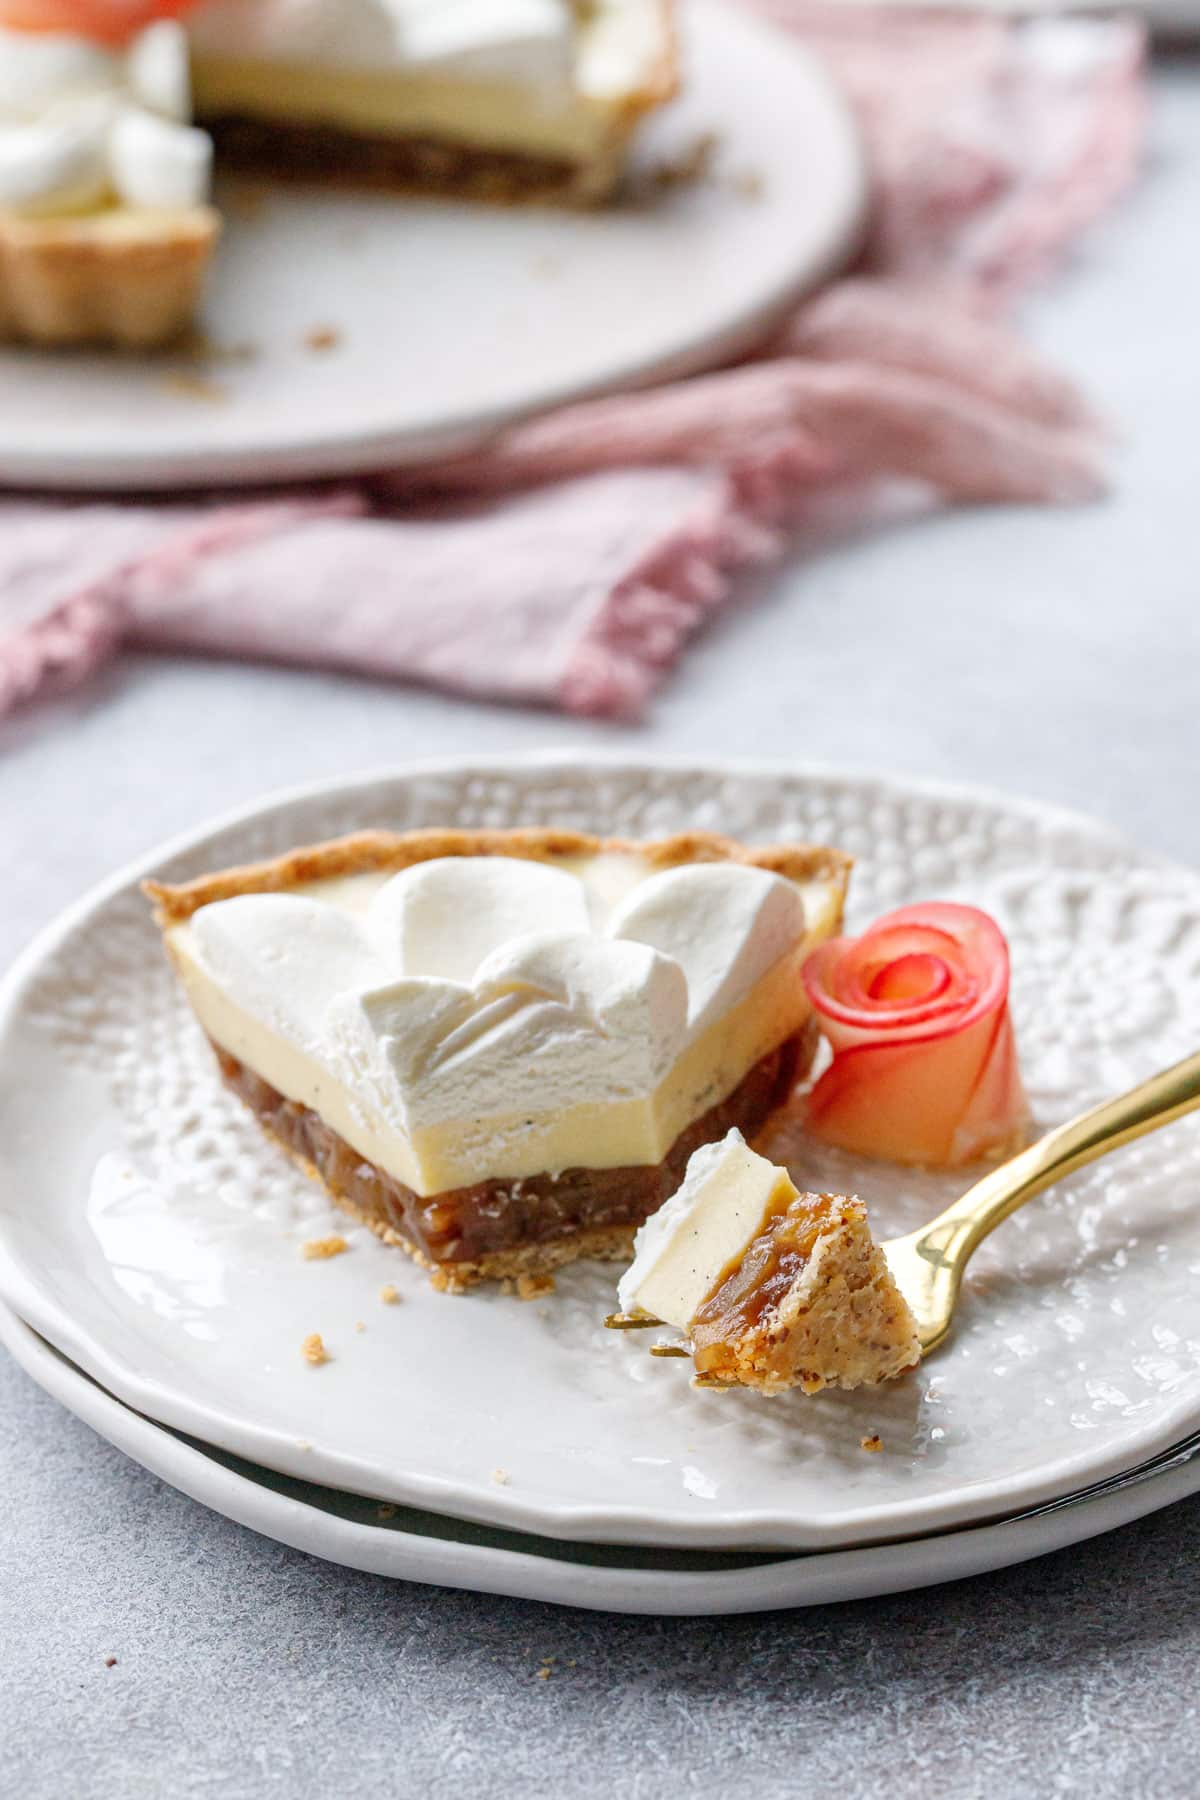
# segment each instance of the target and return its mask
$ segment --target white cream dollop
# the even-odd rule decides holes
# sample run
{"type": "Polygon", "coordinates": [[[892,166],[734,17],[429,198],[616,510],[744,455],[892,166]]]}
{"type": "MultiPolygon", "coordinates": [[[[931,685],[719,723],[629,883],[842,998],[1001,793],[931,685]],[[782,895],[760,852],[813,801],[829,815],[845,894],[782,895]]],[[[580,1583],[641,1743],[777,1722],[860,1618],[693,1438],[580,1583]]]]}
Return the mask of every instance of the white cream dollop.
{"type": "Polygon", "coordinates": [[[796,886],[765,870],[728,863],[694,864],[658,873],[637,886],[609,921],[610,934],[644,941],[688,969],[688,1033],[694,1038],[737,1002],[805,932],[804,904],[796,886]]]}
{"type": "Polygon", "coordinates": [[[0,205],[18,212],[61,211],[83,211],[101,204],[107,192],[104,130],[87,123],[74,124],[65,123],[0,125],[0,205]]]}
{"type": "Polygon", "coordinates": [[[366,989],[386,978],[386,966],[357,922],[338,909],[301,896],[274,894],[245,894],[198,910],[189,927],[203,962],[238,997],[246,1010],[308,1054],[320,1057],[328,1042],[327,1021],[331,1005],[344,993],[366,989]]]}
{"type": "Polygon", "coordinates": [[[204,203],[210,188],[212,149],[207,135],[191,127],[187,39],[180,24],[165,19],[143,29],[126,48],[112,50],[72,36],[0,30],[0,208],[34,216],[66,214],[94,209],[113,201],[136,207],[181,208],[204,203]]]}
{"type": "Polygon", "coordinates": [[[567,873],[539,863],[511,858],[482,857],[477,859],[443,858],[416,865],[381,889],[370,909],[371,938],[400,971],[470,982],[486,956],[499,945],[534,931],[571,933],[588,931],[587,902],[581,884],[567,873]]]}
{"type": "Polygon", "coordinates": [[[681,970],[644,945],[604,944],[587,937],[533,935],[503,946],[482,964],[471,987],[435,978],[411,977],[343,998],[329,1016],[330,1054],[343,1076],[366,1080],[384,1115],[410,1133],[450,1121],[471,1122],[565,1109],[582,1101],[601,1105],[651,1093],[668,1068],[686,1017],[686,986],[681,970]]]}
{"type": "Polygon", "coordinates": [[[749,1148],[740,1132],[734,1129],[720,1142],[702,1147],[691,1156],[681,1188],[637,1231],[634,1259],[617,1286],[619,1306],[626,1313],[641,1311],[684,1331],[722,1276],[757,1236],[775,1192],[788,1178],[786,1172],[749,1148]]]}

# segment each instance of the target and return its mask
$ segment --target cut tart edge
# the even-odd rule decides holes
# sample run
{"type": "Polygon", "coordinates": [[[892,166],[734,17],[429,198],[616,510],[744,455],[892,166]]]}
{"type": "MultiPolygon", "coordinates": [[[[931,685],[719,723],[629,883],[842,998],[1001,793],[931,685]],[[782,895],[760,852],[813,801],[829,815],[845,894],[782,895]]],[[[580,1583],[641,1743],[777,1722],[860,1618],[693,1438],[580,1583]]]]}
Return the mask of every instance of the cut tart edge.
{"type": "Polygon", "coordinates": [[[219,214],[210,206],[163,211],[120,208],[79,216],[32,218],[0,212],[0,337],[51,347],[94,345],[143,350],[168,345],[192,325],[220,227],[219,214]]]}

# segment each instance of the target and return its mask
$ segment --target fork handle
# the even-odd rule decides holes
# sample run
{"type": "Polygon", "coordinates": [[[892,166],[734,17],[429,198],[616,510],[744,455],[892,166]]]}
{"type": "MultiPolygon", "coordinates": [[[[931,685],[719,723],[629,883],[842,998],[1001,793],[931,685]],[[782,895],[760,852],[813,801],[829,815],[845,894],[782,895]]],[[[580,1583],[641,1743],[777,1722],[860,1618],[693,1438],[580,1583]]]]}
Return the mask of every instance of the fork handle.
{"type": "Polygon", "coordinates": [[[1200,1107],[1200,1052],[1196,1052],[1132,1088],[1065,1123],[979,1180],[920,1234],[924,1237],[938,1236],[945,1251],[951,1250],[963,1264],[988,1234],[1030,1198],[1077,1169],[1146,1134],[1200,1107]]]}

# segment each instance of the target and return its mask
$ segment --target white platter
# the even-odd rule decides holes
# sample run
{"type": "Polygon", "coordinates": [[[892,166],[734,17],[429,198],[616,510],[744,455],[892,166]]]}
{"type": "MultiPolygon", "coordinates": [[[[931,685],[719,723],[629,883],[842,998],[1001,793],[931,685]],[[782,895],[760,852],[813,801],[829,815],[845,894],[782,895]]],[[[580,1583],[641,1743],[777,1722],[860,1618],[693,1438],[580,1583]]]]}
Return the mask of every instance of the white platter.
{"type": "Polygon", "coordinates": [[[686,92],[640,138],[634,165],[635,202],[596,212],[487,208],[299,191],[224,192],[227,225],[203,326],[217,347],[253,347],[254,356],[203,370],[203,389],[179,392],[177,360],[0,352],[0,482],[94,489],[212,484],[343,472],[423,459],[470,445],[513,418],[578,395],[694,369],[745,347],[801,293],[825,277],[854,246],[865,211],[866,184],[856,131],[840,92],[820,65],[792,40],[714,0],[691,0],[685,19],[686,92]],[[718,143],[711,180],[653,187],[652,171],[677,164],[710,132],[718,143]],[[316,354],[304,340],[322,326],[339,333],[337,346],[316,354]]]}
{"type": "MultiPolygon", "coordinates": [[[[28,949],[0,994],[0,1290],[19,1314],[123,1401],[176,1428],[294,1477],[549,1537],[676,1546],[826,1549],[932,1532],[1013,1512],[1106,1478],[1168,1448],[1200,1420],[1200,1341],[1194,1327],[1200,1276],[1200,1134],[1191,1120],[1132,1147],[1023,1210],[981,1251],[952,1344],[917,1375],[882,1392],[764,1400],[693,1392],[679,1367],[603,1330],[614,1273],[601,1265],[565,1272],[555,1298],[529,1305],[491,1293],[453,1300],[434,1294],[407,1260],[356,1230],[351,1253],[327,1263],[304,1263],[298,1245],[336,1222],[321,1193],[283,1164],[225,1092],[164,964],[136,880],[149,868],[181,875],[364,825],[567,823],[635,836],[709,824],[760,839],[810,837],[838,842],[857,855],[852,924],[917,895],[972,899],[997,913],[1013,940],[1017,1030],[1036,1115],[1047,1125],[1192,1049],[1200,1038],[1200,879],[1142,857],[1099,827],[1018,801],[850,774],[539,759],[429,766],[285,796],[174,845],[84,900],[28,949]],[[313,1370],[298,1355],[302,1337],[321,1330],[334,1360],[313,1370]],[[878,1429],[884,1454],[863,1455],[860,1437],[878,1429]],[[379,1304],[384,1281],[402,1289],[400,1306],[379,1304]]],[[[862,1187],[883,1235],[930,1215],[956,1188],[951,1179],[870,1169],[808,1147],[796,1169],[810,1185],[862,1187]]]]}
{"type": "Polygon", "coordinates": [[[378,1503],[280,1476],[175,1434],[121,1405],[0,1304],[0,1342],[44,1389],[119,1449],[165,1481],[239,1524],[328,1561],[389,1577],[595,1609],[666,1616],[713,1615],[814,1605],[900,1592],[994,1570],[1084,1541],[1200,1491],[1200,1454],[1110,1493],[1070,1501],[1045,1514],[893,1545],[786,1558],[565,1544],[401,1508],[382,1518],[378,1503]]]}

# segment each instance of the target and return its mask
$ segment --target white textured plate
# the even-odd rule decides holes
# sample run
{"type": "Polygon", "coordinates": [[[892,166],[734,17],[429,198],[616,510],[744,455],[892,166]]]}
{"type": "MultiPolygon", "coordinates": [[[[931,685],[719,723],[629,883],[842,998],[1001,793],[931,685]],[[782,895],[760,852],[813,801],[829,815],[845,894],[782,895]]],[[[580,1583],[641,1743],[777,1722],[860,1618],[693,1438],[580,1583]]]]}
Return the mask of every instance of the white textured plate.
{"type": "Polygon", "coordinates": [[[83,1374],[0,1303],[0,1342],[44,1389],[127,1455],[172,1485],[241,1525],[326,1560],[393,1578],[597,1609],[668,1616],[723,1614],[830,1603],[904,1591],[998,1569],[1078,1543],[1188,1496],[1200,1489],[1200,1455],[1114,1491],[1067,1502],[1050,1513],[898,1544],[775,1560],[765,1555],[671,1551],[557,1542],[403,1508],[385,1508],[354,1495],[289,1478],[179,1436],[132,1411],[83,1374]]]}
{"type": "Polygon", "coordinates": [[[253,346],[254,356],[204,371],[209,393],[177,391],[173,361],[6,351],[0,355],[0,481],[85,488],[159,487],[341,472],[421,459],[473,443],[514,417],[581,394],[692,369],[740,349],[847,254],[861,229],[866,189],[858,140],[842,95],[822,68],[790,39],[711,0],[693,0],[686,13],[686,90],[679,102],[649,124],[634,156],[643,199],[597,212],[471,207],[276,189],[251,210],[229,191],[226,229],[203,326],[216,346],[253,346]],[[717,138],[712,179],[646,190],[650,171],[680,162],[710,132],[717,138]],[[304,340],[318,326],[339,332],[337,347],[314,354],[304,340]]]}
{"type": "MultiPolygon", "coordinates": [[[[1112,1475],[1170,1446],[1200,1421],[1200,1133],[1187,1120],[1079,1176],[1020,1213],[980,1252],[952,1344],[915,1376],[881,1391],[774,1399],[693,1392],[681,1365],[649,1358],[640,1340],[603,1331],[615,1275],[601,1265],[566,1271],[554,1298],[528,1305],[492,1292],[454,1300],[437,1294],[402,1256],[353,1229],[351,1253],[326,1263],[303,1262],[299,1244],[336,1223],[322,1193],[283,1163],[224,1090],[162,959],[131,870],[44,933],[7,980],[0,1008],[0,1288],[19,1314],[124,1401],[206,1441],[304,1479],[554,1537],[695,1546],[827,1548],[928,1532],[1021,1509],[1112,1475]],[[321,1331],[334,1360],[315,1370],[300,1359],[300,1339],[321,1331]],[[884,1454],[864,1455],[860,1437],[878,1429],[884,1454]],[[379,1303],[384,1281],[401,1288],[400,1305],[379,1303]]],[[[712,825],[758,839],[816,837],[857,854],[852,924],[906,899],[932,895],[976,901],[998,914],[1013,940],[1017,1029],[1036,1115],[1046,1125],[1170,1062],[1200,1042],[1200,879],[1140,857],[1100,828],[1017,801],[850,775],[540,760],[425,767],[282,798],[165,851],[145,865],[177,876],[360,826],[568,824],[635,835],[712,825]]],[[[809,1185],[860,1187],[883,1235],[927,1217],[955,1191],[955,1180],[870,1167],[793,1143],[795,1173],[809,1185]]]]}
{"type": "MultiPolygon", "coordinates": [[[[1145,19],[1153,32],[1167,38],[1194,37],[1200,34],[1200,0],[1137,0],[1129,10],[1145,19]]],[[[1093,0],[1053,0],[1053,4],[1045,4],[1043,0],[942,0],[950,8],[975,11],[982,10],[1021,17],[1043,13],[1068,14],[1079,12],[1093,14],[1097,10],[1093,0]]],[[[928,0],[889,0],[898,7],[924,7],[928,0]]],[[[862,0],[862,4],[874,4],[877,0],[862,0]]]]}

